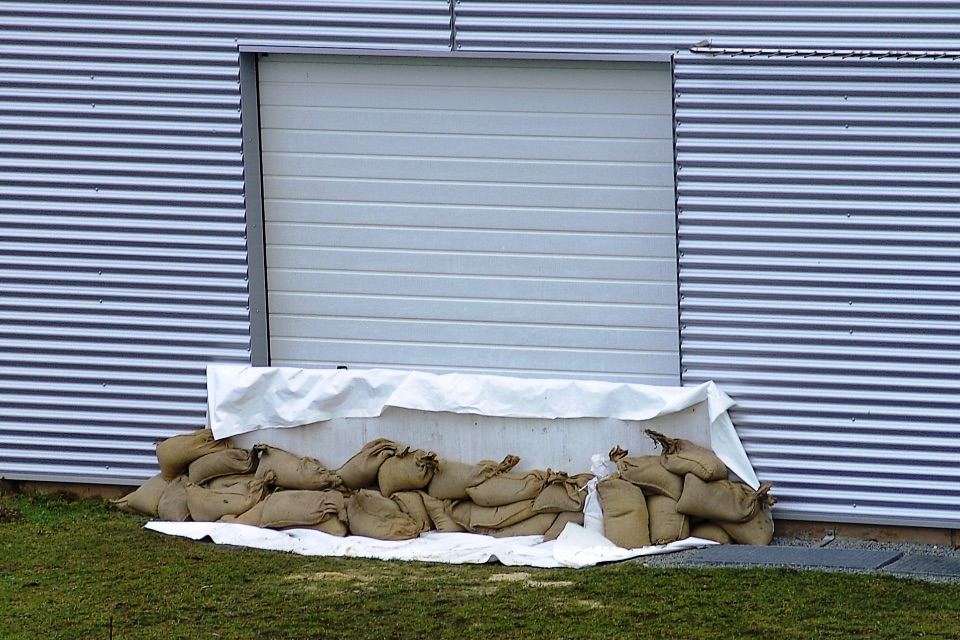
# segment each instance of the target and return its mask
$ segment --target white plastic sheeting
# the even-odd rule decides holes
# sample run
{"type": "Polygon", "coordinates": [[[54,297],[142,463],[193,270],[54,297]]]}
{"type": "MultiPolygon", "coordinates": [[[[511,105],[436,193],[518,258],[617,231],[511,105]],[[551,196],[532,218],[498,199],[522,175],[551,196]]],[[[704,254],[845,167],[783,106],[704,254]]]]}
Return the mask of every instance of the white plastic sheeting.
{"type": "Polygon", "coordinates": [[[434,374],[422,372],[377,369],[365,370],[338,370],[212,365],[207,368],[208,422],[218,440],[266,428],[297,427],[340,418],[371,418],[380,416],[387,407],[419,411],[530,419],[571,419],[594,418],[639,422],[679,412],[704,402],[708,410],[710,446],[735,474],[755,488],[760,485],[726,411],[734,401],[710,381],[694,387],[670,387],[596,381],[556,379],[533,379],[471,374],[434,374]]]}
{"type": "Polygon", "coordinates": [[[556,540],[545,542],[540,535],[502,538],[470,533],[428,532],[412,540],[386,541],[358,536],[338,537],[314,530],[298,529],[279,531],[232,523],[181,522],[149,522],[145,528],[161,533],[199,540],[209,537],[214,543],[316,556],[368,558],[374,559],[436,562],[452,564],[479,564],[497,561],[506,566],[530,566],[544,568],[580,568],[599,564],[711,545],[717,543],[697,538],[689,538],[668,544],[632,549],[618,547],[602,536],[573,523],[568,524],[556,540]]]}

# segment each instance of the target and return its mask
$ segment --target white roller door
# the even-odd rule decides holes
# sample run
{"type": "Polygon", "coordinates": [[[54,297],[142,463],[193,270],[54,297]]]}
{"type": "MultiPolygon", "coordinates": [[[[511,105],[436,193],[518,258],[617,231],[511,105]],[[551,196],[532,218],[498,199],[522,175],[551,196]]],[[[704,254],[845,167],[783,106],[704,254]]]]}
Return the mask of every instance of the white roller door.
{"type": "Polygon", "coordinates": [[[671,77],[670,64],[271,55],[260,59],[259,83],[271,364],[281,366],[415,368],[435,372],[464,371],[525,376],[581,377],[663,384],[679,383],[678,314],[671,77]]]}

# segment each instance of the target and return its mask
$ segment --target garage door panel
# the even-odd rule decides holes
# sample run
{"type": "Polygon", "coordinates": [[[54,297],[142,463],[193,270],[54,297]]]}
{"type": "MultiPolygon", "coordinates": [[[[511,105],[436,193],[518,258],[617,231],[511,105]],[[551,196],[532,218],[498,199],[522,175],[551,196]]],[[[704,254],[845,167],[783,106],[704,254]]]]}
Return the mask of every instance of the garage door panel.
{"type": "MultiPolygon", "coordinates": [[[[307,133],[313,131],[337,131],[346,128],[361,133],[398,133],[413,132],[438,136],[451,135],[457,136],[468,135],[485,138],[512,137],[510,136],[565,138],[576,140],[595,138],[623,139],[629,138],[668,140],[672,120],[669,114],[612,115],[584,119],[583,114],[565,114],[535,113],[509,115],[504,112],[459,112],[443,111],[432,105],[424,105],[422,109],[401,111],[384,107],[376,109],[345,108],[341,109],[313,107],[307,109],[279,106],[270,108],[261,115],[262,126],[273,129],[307,133]]],[[[438,137],[438,148],[443,141],[438,137]]]]}
{"type": "Polygon", "coordinates": [[[613,341],[622,349],[642,353],[649,349],[652,329],[628,327],[607,327],[603,328],[546,324],[537,326],[467,322],[444,322],[401,319],[367,318],[363,319],[330,317],[279,316],[273,320],[277,329],[291,339],[311,340],[326,331],[331,339],[395,342],[409,341],[415,336],[432,343],[461,344],[468,335],[472,344],[493,347],[533,347],[566,348],[573,343],[585,349],[606,350],[613,341]]]}
{"type": "Polygon", "coordinates": [[[430,86],[456,89],[483,90],[491,88],[533,89],[540,88],[567,88],[583,92],[627,89],[638,92],[666,90],[663,65],[638,65],[634,63],[605,62],[602,66],[555,60],[512,60],[505,65],[502,61],[477,59],[469,62],[469,74],[465,74],[461,64],[432,64],[423,60],[378,58],[375,65],[363,58],[352,60],[348,58],[325,59],[304,56],[299,61],[291,56],[283,56],[279,63],[273,64],[278,58],[269,55],[264,61],[270,63],[268,78],[262,79],[261,84],[349,85],[394,87],[399,86],[430,86]]]}
{"type": "Polygon", "coordinates": [[[657,258],[632,258],[627,266],[625,259],[550,254],[546,255],[511,256],[509,261],[490,254],[461,251],[456,254],[433,252],[395,251],[307,247],[300,246],[286,247],[267,246],[267,260],[271,267],[268,278],[273,268],[301,268],[306,264],[316,269],[378,272],[507,276],[526,277],[548,277],[591,280],[596,279],[634,279],[669,283],[670,276],[676,274],[675,266],[657,258]]]}
{"type": "Polygon", "coordinates": [[[295,366],[375,366],[613,379],[674,385],[679,379],[671,80],[668,65],[541,61],[396,59],[271,56],[260,64],[261,130],[270,344],[273,364],[295,366]]]}
{"type": "Polygon", "coordinates": [[[581,325],[599,327],[625,327],[666,328],[669,323],[665,321],[666,305],[646,304],[614,304],[504,300],[479,300],[466,297],[454,298],[441,298],[425,296],[359,295],[283,293],[269,295],[273,315],[328,316],[359,318],[378,318],[407,319],[424,317],[426,309],[430,311],[429,320],[463,322],[486,322],[581,325]],[[283,314],[276,312],[277,308],[283,308],[283,314]]]}
{"type": "MultiPolygon", "coordinates": [[[[452,345],[413,344],[402,342],[389,345],[393,355],[421,369],[434,369],[452,362],[469,362],[471,367],[483,371],[509,369],[521,361],[525,367],[541,371],[556,371],[572,368],[577,371],[596,369],[596,363],[603,362],[603,372],[622,374],[635,372],[642,357],[644,367],[659,372],[670,366],[669,358],[662,354],[581,350],[545,348],[537,349],[464,344],[452,345]]],[[[295,340],[286,345],[280,342],[279,347],[287,346],[298,354],[302,362],[309,363],[324,361],[330,367],[344,365],[355,368],[390,367],[390,361],[375,360],[378,346],[381,350],[386,343],[337,340],[307,342],[295,340]]]]}
{"type": "Polygon", "coordinates": [[[511,256],[506,254],[547,254],[562,251],[567,255],[626,257],[640,256],[670,258],[670,248],[664,245],[657,236],[637,233],[602,234],[564,233],[437,229],[425,234],[421,229],[407,229],[395,226],[378,228],[339,225],[286,224],[280,223],[271,226],[268,242],[290,246],[302,245],[315,246],[325,243],[344,248],[381,249],[395,249],[455,252],[465,247],[474,252],[489,252],[494,259],[510,260],[511,256]]]}
{"type": "MultiPolygon", "coordinates": [[[[450,86],[410,86],[392,85],[390,89],[390,100],[387,108],[393,110],[419,110],[425,108],[441,111],[452,110],[457,112],[526,114],[580,114],[584,112],[583,102],[607,105],[606,114],[635,116],[651,114],[670,115],[666,107],[671,104],[669,93],[661,91],[643,91],[616,89],[596,89],[587,94],[580,88],[546,88],[526,87],[521,92],[512,87],[483,87],[487,99],[480,103],[465,100],[462,92],[452,92],[450,86]]],[[[281,83],[272,82],[267,88],[268,100],[263,101],[264,105],[297,109],[308,114],[318,104],[324,104],[323,108],[364,109],[382,99],[382,85],[349,84],[281,83]]],[[[464,91],[476,91],[478,87],[470,87],[464,91]]]]}
{"type": "Polygon", "coordinates": [[[319,288],[327,292],[362,295],[376,295],[391,294],[401,296],[421,295],[426,291],[437,297],[470,297],[478,299],[502,299],[506,290],[518,292],[526,291],[546,301],[575,302],[583,301],[583,287],[589,286],[591,301],[602,303],[620,303],[625,300],[659,300],[673,293],[667,289],[670,285],[659,282],[585,280],[550,279],[538,278],[478,277],[461,275],[374,273],[274,268],[271,272],[270,287],[292,293],[310,293],[319,288]]]}
{"type": "MultiPolygon", "coordinates": [[[[277,129],[261,144],[264,155],[273,155],[278,158],[284,153],[302,154],[315,153],[321,150],[351,149],[356,155],[373,156],[382,154],[387,140],[395,144],[402,144],[405,157],[432,158],[470,158],[492,160],[543,160],[540,137],[529,135],[512,135],[498,137],[496,144],[478,144],[478,137],[474,135],[434,134],[392,132],[343,132],[320,130],[277,129]]],[[[644,166],[663,163],[672,163],[672,148],[661,140],[630,138],[597,140],[586,137],[563,137],[549,140],[553,161],[622,162],[640,163],[644,166]]],[[[558,135],[569,136],[571,128],[567,124],[558,135]]],[[[583,131],[578,128],[574,133],[582,135],[583,131]]]]}
{"type": "MultiPolygon", "coordinates": [[[[289,194],[299,199],[328,200],[351,200],[361,193],[367,202],[467,205],[483,202],[489,206],[552,207],[593,207],[600,198],[607,208],[629,210],[638,209],[660,209],[673,206],[672,195],[659,188],[565,185],[513,185],[482,182],[441,182],[422,180],[402,181],[398,180],[329,178],[322,181],[300,177],[264,177],[265,190],[289,194]]],[[[270,216],[269,204],[264,208],[270,216]]]]}
{"type": "Polygon", "coordinates": [[[676,224],[656,211],[619,211],[580,209],[461,207],[454,209],[442,206],[405,205],[398,204],[390,205],[351,202],[284,200],[282,208],[275,208],[273,220],[278,223],[315,223],[374,225],[395,225],[399,222],[407,223],[411,228],[456,228],[497,230],[558,231],[579,231],[615,233],[630,232],[640,229],[647,233],[664,235],[673,232],[676,224]]]}
{"type": "Polygon", "coordinates": [[[386,180],[413,180],[470,181],[482,174],[489,180],[501,183],[626,186],[649,186],[668,187],[675,181],[672,170],[663,164],[570,161],[552,162],[534,160],[520,161],[501,159],[420,158],[415,164],[409,158],[388,157],[373,155],[344,155],[342,154],[302,153],[264,154],[267,162],[279,172],[291,177],[362,178],[372,172],[386,180]]]}

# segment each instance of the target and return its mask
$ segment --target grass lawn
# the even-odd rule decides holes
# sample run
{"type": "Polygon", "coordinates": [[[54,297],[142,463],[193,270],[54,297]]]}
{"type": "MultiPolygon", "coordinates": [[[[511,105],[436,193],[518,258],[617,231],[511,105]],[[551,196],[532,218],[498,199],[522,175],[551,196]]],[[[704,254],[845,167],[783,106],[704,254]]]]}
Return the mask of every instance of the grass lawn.
{"type": "Polygon", "coordinates": [[[653,570],[633,561],[579,570],[544,570],[486,565],[463,566],[318,558],[223,547],[165,536],[141,528],[147,519],[120,513],[101,502],[57,497],[0,496],[0,638],[164,639],[237,638],[484,638],[703,638],[960,638],[960,585],[929,583],[892,577],[784,570],[653,570]]]}

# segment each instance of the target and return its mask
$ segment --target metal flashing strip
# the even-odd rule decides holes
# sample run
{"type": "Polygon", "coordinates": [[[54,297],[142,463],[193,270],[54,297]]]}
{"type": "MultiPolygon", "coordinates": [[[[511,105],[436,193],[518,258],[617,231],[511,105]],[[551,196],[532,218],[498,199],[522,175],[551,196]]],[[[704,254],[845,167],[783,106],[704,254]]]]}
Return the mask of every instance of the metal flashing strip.
{"type": "Polygon", "coordinates": [[[299,46],[280,46],[252,43],[242,43],[237,46],[240,53],[267,54],[290,54],[340,56],[367,56],[413,58],[431,58],[465,60],[534,60],[584,62],[602,61],[642,63],[668,63],[673,57],[673,52],[617,53],[579,53],[510,51],[416,50],[365,48],[342,48],[299,46]]]}
{"type": "Polygon", "coordinates": [[[689,49],[691,53],[720,56],[743,57],[821,58],[849,58],[864,59],[868,58],[889,59],[960,59],[960,51],[900,50],[844,50],[822,49],[784,49],[716,47],[709,44],[702,45],[698,44],[689,49]]]}

